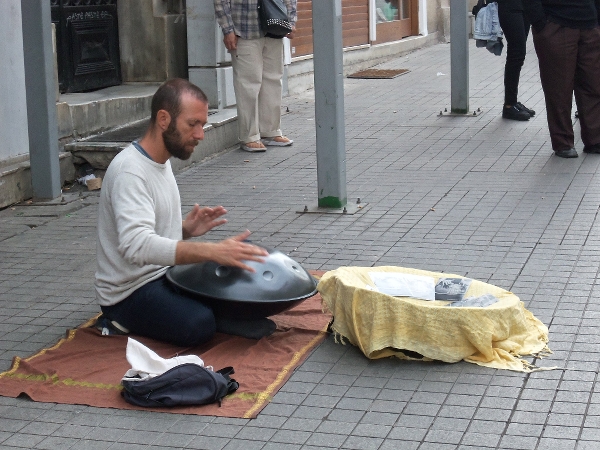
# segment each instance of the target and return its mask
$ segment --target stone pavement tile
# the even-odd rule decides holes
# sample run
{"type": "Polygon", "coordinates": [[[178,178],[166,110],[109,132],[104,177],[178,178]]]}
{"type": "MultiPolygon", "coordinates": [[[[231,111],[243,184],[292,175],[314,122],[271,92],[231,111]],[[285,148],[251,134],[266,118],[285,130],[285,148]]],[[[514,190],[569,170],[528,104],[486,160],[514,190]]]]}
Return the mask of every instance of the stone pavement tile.
{"type": "Polygon", "coordinates": [[[258,441],[254,441],[242,440],[233,439],[227,443],[223,449],[226,450],[260,450],[265,446],[265,442],[258,441]]]}
{"type": "MultiPolygon", "coordinates": [[[[362,409],[368,409],[374,412],[381,412],[394,413],[399,414],[404,411],[407,403],[403,401],[399,401],[379,400],[370,401],[372,400],[362,400],[362,401],[366,407],[362,409]]],[[[339,409],[345,400],[343,398],[338,404],[339,409]]]]}
{"type": "MultiPolygon", "coordinates": [[[[357,423],[361,420],[365,413],[364,411],[344,410],[335,409],[331,411],[322,411],[326,414],[321,417],[327,417],[328,420],[338,422],[357,423]]],[[[308,418],[313,418],[316,416],[310,416],[309,414],[308,418]]]]}
{"type": "Polygon", "coordinates": [[[65,424],[60,426],[56,426],[53,432],[47,434],[54,436],[69,438],[83,438],[87,436],[95,427],[90,426],[71,424],[65,424]]]}
{"type": "Polygon", "coordinates": [[[121,436],[125,434],[127,430],[110,427],[96,427],[87,434],[85,438],[89,440],[97,440],[102,441],[111,440],[117,443],[121,436]]]}
{"type": "Polygon", "coordinates": [[[181,448],[185,448],[194,438],[192,435],[166,432],[161,432],[160,434],[152,443],[154,446],[168,448],[168,447],[181,448]]]}
{"type": "Polygon", "coordinates": [[[14,433],[20,431],[30,423],[28,420],[25,420],[6,418],[3,417],[0,421],[0,432],[9,432],[14,433]]]}
{"type": "Polygon", "coordinates": [[[329,395],[339,397],[343,396],[348,389],[348,385],[335,385],[324,383],[319,383],[310,394],[317,395],[329,395]]]}
{"type": "Polygon", "coordinates": [[[277,428],[270,428],[264,425],[260,427],[246,427],[240,430],[235,436],[235,440],[240,440],[259,441],[266,442],[270,440],[271,438],[278,430],[277,428]]]}
{"type": "Polygon", "coordinates": [[[384,440],[381,438],[366,437],[358,436],[349,436],[340,448],[342,449],[363,450],[376,450],[380,447],[384,440]]]}
{"type": "MultiPolygon", "coordinates": [[[[329,414],[331,410],[329,408],[310,406],[303,406],[301,405],[295,409],[293,413],[289,417],[301,418],[314,419],[323,419],[327,417],[331,420],[335,420],[332,415],[329,414]]],[[[353,413],[349,411],[339,411],[339,414],[335,415],[338,417],[343,417],[348,413],[353,413]]],[[[332,414],[338,412],[337,410],[333,410],[332,414]]]]}
{"type": "Polygon", "coordinates": [[[277,416],[290,417],[298,407],[294,405],[289,405],[269,403],[263,410],[262,412],[268,415],[277,416]]]}
{"type": "Polygon", "coordinates": [[[151,444],[159,438],[161,434],[159,431],[137,430],[127,430],[119,439],[119,443],[131,444],[135,444],[146,445],[151,444]]]}
{"type": "Polygon", "coordinates": [[[515,410],[511,418],[514,423],[525,424],[533,424],[544,425],[548,419],[548,413],[544,412],[539,412],[523,411],[515,410]]]}
{"type": "Polygon", "coordinates": [[[51,436],[43,439],[43,440],[36,444],[35,448],[39,449],[50,450],[63,449],[67,449],[71,447],[77,443],[77,439],[73,438],[57,437],[51,436]]]}
{"type": "Polygon", "coordinates": [[[542,437],[537,448],[540,450],[575,450],[577,447],[577,442],[576,440],[549,438],[542,437]]]}
{"type": "Polygon", "coordinates": [[[575,440],[579,438],[581,431],[581,427],[579,426],[550,425],[547,425],[544,430],[543,435],[544,437],[562,439],[570,439],[575,440]]]}
{"type": "Polygon", "coordinates": [[[76,441],[70,449],[75,450],[106,450],[113,446],[113,441],[107,441],[91,440],[84,439],[76,441]]]}
{"type": "Polygon", "coordinates": [[[320,446],[304,445],[303,447],[302,445],[302,450],[336,450],[339,448],[337,447],[324,447],[320,446]]]}
{"type": "Polygon", "coordinates": [[[356,422],[343,422],[341,421],[323,420],[319,426],[316,431],[321,433],[328,434],[340,434],[346,436],[350,435],[352,431],[356,426],[356,422]]]}
{"type": "Polygon", "coordinates": [[[431,427],[432,430],[453,430],[462,432],[466,431],[470,424],[470,420],[466,419],[450,417],[443,417],[437,416],[431,427]]]}
{"type": "MultiPolygon", "coordinates": [[[[302,406],[318,406],[326,408],[331,408],[335,407],[345,409],[340,403],[340,397],[333,397],[326,395],[312,394],[307,396],[302,403],[302,406]]],[[[356,408],[356,405],[352,405],[352,407],[346,409],[352,409],[356,408]]],[[[372,403],[369,399],[368,404],[372,403]]]]}
{"type": "Polygon", "coordinates": [[[533,436],[518,436],[504,435],[501,439],[499,446],[499,448],[504,449],[527,450],[531,449],[532,450],[536,448],[538,442],[538,438],[533,436]]]}
{"type": "Polygon", "coordinates": [[[290,404],[295,405],[302,404],[303,402],[308,396],[308,394],[283,392],[279,391],[272,399],[272,403],[290,404]]]}
{"type": "Polygon", "coordinates": [[[367,411],[361,419],[359,424],[373,424],[388,425],[390,426],[395,424],[399,418],[399,414],[390,413],[386,412],[379,412],[367,411]]]}
{"type": "Polygon", "coordinates": [[[522,424],[513,422],[508,424],[505,432],[507,435],[522,436],[540,436],[545,428],[542,424],[534,424],[528,423],[522,424]]]}
{"type": "Polygon", "coordinates": [[[365,423],[359,423],[353,431],[352,434],[354,436],[379,437],[384,438],[388,435],[392,428],[392,426],[383,424],[365,423]]]}
{"type": "Polygon", "coordinates": [[[414,403],[410,402],[407,406],[402,414],[411,415],[417,415],[431,417],[436,416],[441,408],[440,405],[425,403],[414,403]]]}
{"type": "Polygon", "coordinates": [[[454,444],[448,444],[436,442],[424,442],[418,447],[419,449],[420,450],[447,450],[456,449],[456,445],[454,444]]]}
{"type": "Polygon", "coordinates": [[[321,420],[311,419],[291,418],[287,420],[281,425],[280,429],[303,431],[314,431],[320,426],[322,422],[321,420]]]}
{"type": "Polygon", "coordinates": [[[474,415],[476,411],[476,407],[466,406],[443,405],[439,411],[438,417],[442,417],[462,419],[471,419],[474,415]]]}
{"type": "Polygon", "coordinates": [[[347,435],[342,434],[324,433],[314,432],[316,433],[312,433],[308,440],[306,441],[306,445],[302,447],[304,449],[311,446],[315,448],[341,448],[342,445],[347,438],[347,435]]]}
{"type": "Polygon", "coordinates": [[[265,450],[299,450],[302,446],[299,444],[294,444],[275,442],[269,442],[262,448],[265,450]]]}
{"type": "Polygon", "coordinates": [[[16,434],[11,436],[2,443],[2,448],[6,448],[8,446],[23,448],[34,448],[42,441],[47,438],[45,436],[41,435],[28,434],[24,433],[16,434]]]}
{"type": "Polygon", "coordinates": [[[276,442],[286,444],[298,444],[302,445],[307,441],[311,434],[311,433],[307,431],[291,430],[278,430],[269,440],[270,443],[276,442]]]}
{"type": "Polygon", "coordinates": [[[458,431],[446,430],[429,430],[424,439],[424,442],[430,442],[444,444],[459,444],[463,436],[463,432],[458,431]]]}
{"type": "Polygon", "coordinates": [[[480,420],[476,419],[471,421],[469,427],[468,432],[480,433],[485,434],[497,434],[499,435],[504,433],[506,421],[486,420],[480,420]]]}
{"type": "Polygon", "coordinates": [[[203,450],[208,449],[213,450],[221,450],[227,445],[230,440],[226,438],[221,437],[207,436],[196,436],[187,444],[187,448],[194,449],[203,450]]]}
{"type": "Polygon", "coordinates": [[[466,432],[462,437],[461,442],[461,449],[463,446],[484,447],[496,448],[501,438],[501,434],[494,434],[471,432],[466,432]]]}

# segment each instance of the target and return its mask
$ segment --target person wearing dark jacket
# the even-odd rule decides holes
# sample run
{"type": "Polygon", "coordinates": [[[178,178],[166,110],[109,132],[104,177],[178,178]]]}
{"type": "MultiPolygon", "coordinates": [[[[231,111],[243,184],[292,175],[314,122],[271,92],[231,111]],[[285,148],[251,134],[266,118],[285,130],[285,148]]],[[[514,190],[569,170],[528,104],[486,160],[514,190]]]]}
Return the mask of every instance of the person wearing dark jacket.
{"type": "Polygon", "coordinates": [[[505,97],[502,117],[507,119],[524,121],[535,115],[535,111],[528,108],[518,101],[518,87],[521,69],[525,60],[526,52],[526,44],[530,26],[528,18],[524,15],[523,0],[497,0],[499,21],[507,43],[506,59],[504,77],[505,97]]]}
{"type": "Polygon", "coordinates": [[[571,117],[573,92],[578,109],[584,153],[600,153],[600,0],[525,0],[524,7],[533,27],[533,39],[539,62],[540,76],[545,98],[549,130],[553,150],[557,156],[565,158],[575,158],[579,155],[574,147],[574,135],[571,117]]]}

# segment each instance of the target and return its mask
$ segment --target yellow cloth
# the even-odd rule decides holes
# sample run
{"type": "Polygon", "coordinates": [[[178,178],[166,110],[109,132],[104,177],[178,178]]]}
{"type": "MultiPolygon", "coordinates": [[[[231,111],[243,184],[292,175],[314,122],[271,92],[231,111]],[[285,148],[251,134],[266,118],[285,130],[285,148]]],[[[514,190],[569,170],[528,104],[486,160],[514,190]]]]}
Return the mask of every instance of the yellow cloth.
{"type": "Polygon", "coordinates": [[[475,280],[471,282],[465,297],[493,294],[500,301],[487,307],[448,307],[449,301],[429,301],[406,297],[394,297],[370,290],[365,285],[375,287],[368,272],[396,272],[433,277],[436,283],[442,277],[462,277],[455,275],[398,267],[343,267],[323,274],[317,288],[323,298],[323,309],[331,312],[334,318],[333,331],[361,349],[368,358],[374,359],[392,356],[408,359],[399,349],[411,350],[431,359],[449,362],[465,361],[493,368],[529,372],[536,369],[520,357],[524,355],[535,355],[541,352],[548,352],[548,328],[528,310],[516,295],[498,287],[475,280]]]}

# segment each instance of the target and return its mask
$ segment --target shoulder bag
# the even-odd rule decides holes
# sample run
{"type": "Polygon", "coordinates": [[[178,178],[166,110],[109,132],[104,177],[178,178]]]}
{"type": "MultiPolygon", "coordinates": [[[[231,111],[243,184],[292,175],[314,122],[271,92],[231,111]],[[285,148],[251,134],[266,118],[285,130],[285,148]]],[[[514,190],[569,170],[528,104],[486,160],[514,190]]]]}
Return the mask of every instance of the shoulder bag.
{"type": "Polygon", "coordinates": [[[270,37],[281,38],[293,31],[293,27],[291,23],[288,19],[287,10],[283,0],[258,0],[258,4],[257,6],[261,29],[270,37]]]}

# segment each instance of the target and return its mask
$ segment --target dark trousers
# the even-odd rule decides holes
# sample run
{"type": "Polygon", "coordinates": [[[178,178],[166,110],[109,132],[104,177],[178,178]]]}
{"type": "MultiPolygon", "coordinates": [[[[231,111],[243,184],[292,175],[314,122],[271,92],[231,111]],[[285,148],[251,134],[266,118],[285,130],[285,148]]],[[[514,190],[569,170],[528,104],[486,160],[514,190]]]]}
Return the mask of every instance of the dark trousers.
{"type": "Polygon", "coordinates": [[[128,297],[115,305],[101,307],[103,314],[111,320],[115,321],[127,329],[132,333],[181,346],[194,346],[210,340],[216,332],[215,318],[211,309],[197,300],[181,292],[167,281],[166,276],[161,277],[139,288],[128,297]]]}
{"type": "Polygon", "coordinates": [[[515,7],[514,2],[503,2],[498,2],[498,12],[500,25],[503,31],[507,44],[505,69],[504,76],[505,98],[505,105],[514,105],[518,100],[518,87],[521,70],[526,56],[526,43],[530,28],[530,24],[528,20],[524,15],[522,7],[515,7]]]}
{"type": "Polygon", "coordinates": [[[585,146],[600,144],[600,26],[593,29],[576,29],[561,26],[553,22],[548,22],[541,32],[533,32],[534,43],[539,62],[540,76],[545,98],[548,124],[553,150],[558,151],[574,148],[574,135],[571,116],[573,92],[579,113],[582,140],[585,146]]]}

